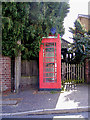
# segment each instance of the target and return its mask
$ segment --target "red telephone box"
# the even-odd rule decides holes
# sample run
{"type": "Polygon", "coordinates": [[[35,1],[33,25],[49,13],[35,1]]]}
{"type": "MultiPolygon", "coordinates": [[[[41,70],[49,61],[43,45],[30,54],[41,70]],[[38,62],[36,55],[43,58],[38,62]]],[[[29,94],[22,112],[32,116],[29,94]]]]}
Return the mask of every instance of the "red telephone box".
{"type": "Polygon", "coordinates": [[[52,36],[47,37],[49,38],[44,38],[42,39],[42,43],[40,47],[39,58],[39,89],[43,90],[44,89],[54,89],[58,90],[56,89],[61,89],[61,46],[60,35],[56,36],[58,37],[52,36]]]}

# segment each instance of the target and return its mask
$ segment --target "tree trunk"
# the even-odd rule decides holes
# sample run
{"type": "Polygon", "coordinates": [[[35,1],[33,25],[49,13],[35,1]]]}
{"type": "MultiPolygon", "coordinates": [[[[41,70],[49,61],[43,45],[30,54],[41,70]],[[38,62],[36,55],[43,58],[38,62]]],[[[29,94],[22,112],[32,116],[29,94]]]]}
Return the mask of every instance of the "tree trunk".
{"type": "MultiPolygon", "coordinates": [[[[21,76],[21,51],[18,51],[18,55],[19,56],[15,57],[15,91],[18,92],[19,92],[20,88],[20,84],[21,76]]],[[[21,44],[21,40],[20,40],[16,43],[20,45],[21,44]]]]}

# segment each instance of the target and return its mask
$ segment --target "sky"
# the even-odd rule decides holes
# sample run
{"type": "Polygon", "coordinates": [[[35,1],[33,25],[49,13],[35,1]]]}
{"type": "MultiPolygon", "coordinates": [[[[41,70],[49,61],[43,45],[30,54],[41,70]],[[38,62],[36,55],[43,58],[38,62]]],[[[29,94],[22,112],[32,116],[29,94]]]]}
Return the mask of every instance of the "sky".
{"type": "Polygon", "coordinates": [[[88,15],[88,3],[90,0],[69,0],[70,9],[69,13],[68,13],[66,18],[64,20],[65,34],[63,37],[64,39],[70,42],[74,41],[73,40],[69,38],[72,37],[72,33],[69,32],[69,27],[74,27],[74,23],[77,18],[78,18],[78,14],[83,14],[88,15]]]}

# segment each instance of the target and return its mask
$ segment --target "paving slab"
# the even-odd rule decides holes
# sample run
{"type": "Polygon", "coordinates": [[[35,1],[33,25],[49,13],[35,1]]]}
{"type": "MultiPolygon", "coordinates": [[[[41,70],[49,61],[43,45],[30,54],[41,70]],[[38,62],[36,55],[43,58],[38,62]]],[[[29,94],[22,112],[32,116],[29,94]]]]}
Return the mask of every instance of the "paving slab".
{"type": "Polygon", "coordinates": [[[83,85],[78,85],[75,90],[71,90],[62,92],[52,91],[40,91],[33,89],[28,90],[24,91],[19,92],[21,93],[9,95],[7,96],[3,96],[3,99],[15,100],[16,98],[16,101],[21,100],[17,103],[19,104],[14,105],[10,105],[2,106],[3,115],[7,114],[8,115],[14,115],[31,114],[42,114],[55,113],[53,112],[60,113],[71,112],[86,111],[90,110],[90,106],[88,106],[88,85],[86,84],[81,84],[83,85]]]}
{"type": "Polygon", "coordinates": [[[19,102],[16,100],[2,100],[4,101],[0,102],[0,105],[15,105],[19,102]]]}

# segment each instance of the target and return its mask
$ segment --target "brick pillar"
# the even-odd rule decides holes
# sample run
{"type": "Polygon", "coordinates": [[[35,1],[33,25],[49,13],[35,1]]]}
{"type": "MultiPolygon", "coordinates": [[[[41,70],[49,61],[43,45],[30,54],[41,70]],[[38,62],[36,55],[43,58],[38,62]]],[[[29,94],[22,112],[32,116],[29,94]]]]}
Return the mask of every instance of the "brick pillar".
{"type": "Polygon", "coordinates": [[[90,84],[90,61],[87,57],[87,59],[85,59],[85,79],[86,83],[90,84]]]}
{"type": "Polygon", "coordinates": [[[0,82],[1,92],[7,92],[7,91],[11,92],[11,58],[3,56],[4,57],[0,57],[0,82]]]}

